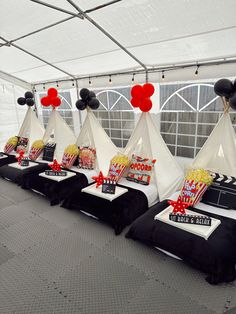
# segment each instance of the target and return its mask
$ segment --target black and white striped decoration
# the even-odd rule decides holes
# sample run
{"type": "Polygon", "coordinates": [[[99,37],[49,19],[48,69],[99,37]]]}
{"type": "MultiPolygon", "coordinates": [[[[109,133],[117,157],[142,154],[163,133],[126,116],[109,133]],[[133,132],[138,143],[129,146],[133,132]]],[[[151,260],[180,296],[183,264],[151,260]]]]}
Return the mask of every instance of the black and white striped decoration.
{"type": "Polygon", "coordinates": [[[228,184],[232,184],[236,186],[236,178],[232,176],[229,176],[217,173],[211,172],[212,177],[214,178],[213,182],[224,183],[228,184]]]}

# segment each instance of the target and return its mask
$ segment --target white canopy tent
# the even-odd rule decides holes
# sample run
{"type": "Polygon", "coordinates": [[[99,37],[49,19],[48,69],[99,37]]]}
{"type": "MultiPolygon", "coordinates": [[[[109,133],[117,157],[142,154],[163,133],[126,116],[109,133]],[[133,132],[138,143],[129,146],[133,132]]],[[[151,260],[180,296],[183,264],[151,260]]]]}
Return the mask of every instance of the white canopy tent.
{"type": "Polygon", "coordinates": [[[191,166],[193,168],[203,168],[215,172],[231,176],[236,176],[236,136],[232,124],[229,113],[224,113],[221,117],[218,123],[215,127],[207,140],[197,155],[193,162],[191,166]]]}
{"type": "Polygon", "coordinates": [[[96,148],[97,165],[98,169],[102,171],[105,176],[108,173],[110,161],[117,153],[118,149],[113,143],[102,127],[97,119],[93,113],[90,109],[88,109],[86,118],[84,122],[77,140],[76,143],[79,146],[88,146],[96,148]]]}
{"type": "Polygon", "coordinates": [[[161,79],[161,70],[167,70],[166,80],[181,79],[194,79],[194,72],[197,64],[201,66],[198,78],[211,78],[234,75],[236,70],[236,45],[235,1],[210,0],[202,1],[193,0],[165,1],[137,0],[116,0],[108,2],[100,0],[20,0],[5,0],[1,2],[0,19],[1,32],[0,43],[0,70],[11,75],[7,78],[12,80],[13,76],[23,81],[35,84],[41,82],[88,77],[105,74],[142,72],[141,80],[145,80],[146,72],[159,71],[160,75],[155,75],[155,79],[161,79]]]}
{"type": "Polygon", "coordinates": [[[154,179],[157,186],[160,200],[162,200],[168,197],[174,193],[180,186],[183,180],[184,174],[181,168],[175,159],[172,155],[164,141],[159,131],[156,127],[151,117],[151,113],[142,113],[141,117],[128,142],[124,152],[131,157],[133,153],[137,154],[144,158],[156,159],[156,162],[154,166],[154,179]]]}
{"type": "Polygon", "coordinates": [[[64,150],[68,145],[73,144],[76,142],[76,138],[74,134],[70,128],[64,120],[57,111],[56,109],[53,109],[48,122],[43,139],[44,143],[47,143],[49,140],[51,135],[53,135],[52,142],[56,142],[56,147],[54,155],[54,159],[55,158],[61,163],[64,151],[64,150]]]}

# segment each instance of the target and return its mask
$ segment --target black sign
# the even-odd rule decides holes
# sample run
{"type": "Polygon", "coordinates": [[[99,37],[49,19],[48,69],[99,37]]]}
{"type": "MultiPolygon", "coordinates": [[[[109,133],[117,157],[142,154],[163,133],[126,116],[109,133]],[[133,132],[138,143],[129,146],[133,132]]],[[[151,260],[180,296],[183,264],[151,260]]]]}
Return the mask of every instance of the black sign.
{"type": "Polygon", "coordinates": [[[112,180],[104,180],[102,186],[102,193],[115,194],[116,186],[116,182],[112,180]]]}
{"type": "Polygon", "coordinates": [[[211,226],[211,222],[212,220],[210,217],[197,215],[179,214],[174,214],[170,213],[169,216],[169,220],[180,223],[194,224],[199,225],[207,226],[211,226]]]}
{"type": "Polygon", "coordinates": [[[49,170],[45,170],[45,174],[49,176],[67,176],[67,172],[65,171],[57,171],[49,170]]]}
{"type": "Polygon", "coordinates": [[[48,161],[53,161],[55,149],[56,148],[56,144],[54,143],[47,143],[44,148],[43,152],[43,156],[42,159],[48,161]]]}
{"type": "Polygon", "coordinates": [[[25,167],[29,166],[29,160],[27,159],[23,159],[22,158],[21,163],[20,165],[23,167],[25,167]]]}

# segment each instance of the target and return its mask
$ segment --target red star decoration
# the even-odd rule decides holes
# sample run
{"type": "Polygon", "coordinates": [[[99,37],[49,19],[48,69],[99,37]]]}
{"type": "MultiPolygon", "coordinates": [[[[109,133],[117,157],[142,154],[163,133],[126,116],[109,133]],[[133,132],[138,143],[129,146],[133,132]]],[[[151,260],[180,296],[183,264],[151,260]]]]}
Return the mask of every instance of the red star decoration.
{"type": "Polygon", "coordinates": [[[107,179],[108,179],[108,177],[104,177],[103,173],[101,172],[103,171],[100,171],[98,176],[93,176],[92,178],[96,183],[96,188],[97,188],[101,185],[102,185],[104,180],[107,179]]]}
{"type": "Polygon", "coordinates": [[[19,157],[18,155],[16,158],[18,161],[19,166],[20,165],[23,158],[24,158],[24,153],[26,152],[22,151],[17,152],[19,153],[19,157]]]}
{"type": "Polygon", "coordinates": [[[56,172],[56,171],[60,172],[61,170],[61,164],[58,163],[56,159],[55,158],[52,164],[49,164],[49,166],[52,170],[56,172]]]}
{"type": "Polygon", "coordinates": [[[168,202],[172,207],[173,205],[173,209],[172,213],[175,214],[179,212],[182,214],[186,214],[185,209],[189,207],[192,204],[188,202],[183,202],[180,197],[176,200],[178,201],[169,200],[168,202]]]}

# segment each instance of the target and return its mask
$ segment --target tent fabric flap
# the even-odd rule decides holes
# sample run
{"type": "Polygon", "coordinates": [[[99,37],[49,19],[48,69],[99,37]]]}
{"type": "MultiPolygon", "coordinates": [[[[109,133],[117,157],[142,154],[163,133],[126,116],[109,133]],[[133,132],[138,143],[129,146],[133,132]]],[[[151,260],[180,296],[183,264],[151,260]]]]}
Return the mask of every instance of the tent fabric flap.
{"type": "Polygon", "coordinates": [[[76,142],[77,146],[87,146],[91,147],[96,148],[97,164],[98,169],[102,171],[105,176],[108,172],[111,159],[118,153],[118,149],[113,143],[106,133],[93,113],[90,109],[88,109],[86,118],[84,122],[81,130],[76,142]]]}
{"type": "Polygon", "coordinates": [[[170,152],[163,139],[159,131],[156,127],[151,117],[150,113],[142,113],[139,121],[129,140],[125,149],[125,154],[131,157],[133,153],[134,154],[149,158],[156,159],[156,162],[154,168],[154,179],[157,185],[160,201],[168,197],[176,191],[180,186],[183,180],[184,174],[182,170],[170,152]]]}
{"type": "Polygon", "coordinates": [[[229,113],[223,114],[215,127],[207,140],[197,155],[191,166],[193,168],[203,168],[215,172],[231,176],[236,176],[236,139],[235,132],[233,128],[229,113]]]}
{"type": "Polygon", "coordinates": [[[35,112],[29,107],[27,110],[26,114],[18,134],[18,136],[23,137],[25,137],[29,139],[28,147],[30,148],[33,142],[36,140],[42,139],[44,134],[44,129],[40,122],[37,118],[35,112]]]}
{"type": "Polygon", "coordinates": [[[56,143],[56,147],[54,157],[59,161],[61,161],[64,153],[64,151],[67,146],[76,142],[76,138],[74,134],[70,128],[64,120],[56,110],[54,109],[51,114],[48,123],[43,139],[44,143],[47,143],[50,139],[51,137],[51,141],[56,143]]]}

